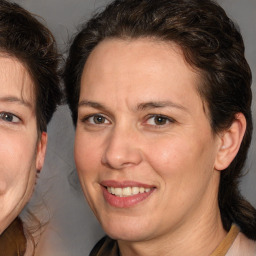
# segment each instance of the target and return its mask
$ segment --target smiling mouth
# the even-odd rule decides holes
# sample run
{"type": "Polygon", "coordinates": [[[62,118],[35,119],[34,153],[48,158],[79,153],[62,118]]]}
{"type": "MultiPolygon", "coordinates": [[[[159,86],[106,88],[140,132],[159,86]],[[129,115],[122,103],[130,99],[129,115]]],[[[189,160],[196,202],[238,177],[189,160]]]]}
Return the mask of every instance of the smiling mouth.
{"type": "Polygon", "coordinates": [[[140,203],[140,202],[144,201],[152,195],[156,189],[156,187],[151,185],[144,185],[136,182],[128,181],[119,182],[115,181],[111,180],[113,181],[104,181],[101,183],[102,193],[103,191],[103,196],[106,202],[113,207],[118,208],[127,208],[134,207],[140,203]]]}
{"type": "Polygon", "coordinates": [[[150,192],[153,188],[135,187],[126,187],[122,188],[118,187],[106,187],[109,193],[118,197],[127,197],[136,195],[150,192]]]}

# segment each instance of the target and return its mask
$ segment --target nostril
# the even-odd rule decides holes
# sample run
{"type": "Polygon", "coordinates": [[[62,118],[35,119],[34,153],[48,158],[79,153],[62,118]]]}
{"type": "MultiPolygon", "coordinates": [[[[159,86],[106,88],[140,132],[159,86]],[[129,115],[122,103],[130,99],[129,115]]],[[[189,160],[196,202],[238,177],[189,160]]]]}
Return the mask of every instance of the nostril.
{"type": "Polygon", "coordinates": [[[117,170],[132,166],[137,165],[141,162],[142,159],[139,153],[134,153],[136,152],[130,153],[132,152],[124,154],[123,152],[122,156],[121,153],[113,154],[105,154],[102,158],[102,164],[112,169],[117,169],[117,170]]]}

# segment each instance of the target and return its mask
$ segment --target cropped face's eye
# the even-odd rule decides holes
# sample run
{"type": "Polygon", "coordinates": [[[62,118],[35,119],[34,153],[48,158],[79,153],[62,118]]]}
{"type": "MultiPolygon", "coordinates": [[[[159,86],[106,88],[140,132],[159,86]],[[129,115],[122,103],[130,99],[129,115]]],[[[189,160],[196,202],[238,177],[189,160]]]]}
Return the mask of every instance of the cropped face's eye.
{"type": "Polygon", "coordinates": [[[15,115],[11,113],[6,112],[2,112],[1,114],[0,112],[0,119],[6,122],[15,123],[19,123],[21,121],[20,118],[15,115]]]}

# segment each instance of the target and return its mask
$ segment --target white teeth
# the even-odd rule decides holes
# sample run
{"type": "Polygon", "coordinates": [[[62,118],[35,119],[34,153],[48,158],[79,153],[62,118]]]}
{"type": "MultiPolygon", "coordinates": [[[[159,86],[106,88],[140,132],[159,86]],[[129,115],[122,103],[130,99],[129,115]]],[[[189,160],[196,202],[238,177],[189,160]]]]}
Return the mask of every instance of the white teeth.
{"type": "Polygon", "coordinates": [[[115,188],[115,195],[118,196],[122,196],[123,194],[123,192],[122,188],[115,188]]]}
{"type": "Polygon", "coordinates": [[[131,195],[131,191],[132,193],[131,188],[132,187],[130,187],[123,188],[123,189],[122,193],[123,191],[122,195],[124,196],[128,196],[131,195]]]}
{"type": "Polygon", "coordinates": [[[144,193],[144,190],[146,190],[142,187],[140,187],[139,190],[140,193],[144,193]]]}
{"type": "Polygon", "coordinates": [[[139,188],[137,187],[132,187],[132,194],[134,195],[139,194],[139,188]]]}
{"type": "Polygon", "coordinates": [[[108,192],[112,194],[120,197],[129,196],[135,195],[141,193],[146,193],[150,192],[151,188],[137,187],[129,187],[121,188],[107,187],[108,192]]]}

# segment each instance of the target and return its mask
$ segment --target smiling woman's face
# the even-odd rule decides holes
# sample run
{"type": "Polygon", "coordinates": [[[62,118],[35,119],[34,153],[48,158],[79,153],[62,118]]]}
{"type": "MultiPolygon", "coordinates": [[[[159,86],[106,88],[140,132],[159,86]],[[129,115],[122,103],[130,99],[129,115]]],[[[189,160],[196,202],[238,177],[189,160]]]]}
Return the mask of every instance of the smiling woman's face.
{"type": "Polygon", "coordinates": [[[4,231],[11,222],[20,212],[29,199],[34,187],[36,175],[36,169],[40,170],[43,164],[46,142],[46,135],[44,132],[40,138],[38,135],[35,111],[34,88],[33,83],[29,74],[22,64],[15,58],[0,56],[0,234],[4,231]]]}
{"type": "Polygon", "coordinates": [[[212,133],[206,108],[196,89],[201,79],[184,60],[181,50],[178,46],[146,39],[141,39],[128,41],[114,39],[104,41],[97,46],[90,55],[85,65],[82,76],[75,144],[75,160],[83,189],[90,206],[106,232],[113,238],[131,241],[142,241],[169,234],[178,230],[191,227],[204,218],[212,218],[218,211],[217,199],[219,178],[219,172],[214,169],[217,154],[220,144],[220,138],[212,133]]]}

